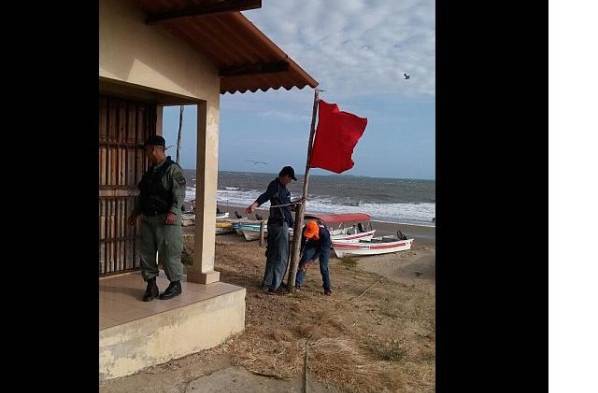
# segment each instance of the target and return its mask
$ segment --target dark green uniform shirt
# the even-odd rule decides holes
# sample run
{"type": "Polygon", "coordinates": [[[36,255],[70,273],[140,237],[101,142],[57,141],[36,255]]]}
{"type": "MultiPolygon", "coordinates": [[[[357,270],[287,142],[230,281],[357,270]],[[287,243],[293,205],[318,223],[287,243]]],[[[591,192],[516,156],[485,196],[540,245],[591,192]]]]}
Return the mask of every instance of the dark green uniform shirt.
{"type": "MultiPolygon", "coordinates": [[[[186,188],[186,181],[182,170],[178,164],[173,163],[164,174],[162,178],[162,183],[165,189],[169,190],[172,194],[172,204],[169,211],[181,217],[182,212],[182,208],[185,196],[186,188]]],[[[139,196],[137,196],[135,200],[135,208],[134,212],[138,215],[141,214],[141,205],[139,196]]],[[[164,165],[169,157],[157,165],[150,167],[148,171],[158,171],[162,165],[164,165]]]]}

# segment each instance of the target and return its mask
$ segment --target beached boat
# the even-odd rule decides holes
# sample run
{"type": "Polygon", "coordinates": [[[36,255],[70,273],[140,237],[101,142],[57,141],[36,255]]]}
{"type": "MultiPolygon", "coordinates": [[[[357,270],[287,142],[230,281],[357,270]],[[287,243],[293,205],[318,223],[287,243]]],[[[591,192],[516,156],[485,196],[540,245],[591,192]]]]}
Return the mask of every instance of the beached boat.
{"type": "MultiPolygon", "coordinates": [[[[330,230],[332,240],[340,240],[351,241],[368,240],[372,239],[376,231],[371,226],[370,216],[363,213],[355,214],[306,214],[303,220],[315,220],[324,225],[330,230]]],[[[246,240],[250,241],[259,239],[260,233],[260,221],[254,221],[252,222],[247,221],[234,224],[235,231],[244,236],[246,240]]],[[[289,227],[289,239],[292,239],[293,233],[293,229],[289,227]]],[[[267,225],[264,229],[264,236],[267,237],[267,225]]]]}
{"type": "Polygon", "coordinates": [[[232,226],[234,231],[239,235],[244,236],[246,240],[250,241],[259,239],[260,233],[261,221],[254,220],[250,220],[246,218],[241,218],[243,219],[232,220],[232,226]]]}
{"type": "MultiPolygon", "coordinates": [[[[195,225],[195,221],[196,215],[193,211],[192,213],[183,213],[182,216],[182,226],[190,226],[195,225]]],[[[224,212],[226,213],[217,213],[216,218],[217,221],[227,219],[229,216],[229,212],[224,212]]]]}
{"type": "Polygon", "coordinates": [[[368,255],[377,255],[397,252],[411,249],[414,239],[400,239],[395,236],[383,236],[374,238],[368,241],[362,240],[356,242],[349,240],[333,240],[332,243],[335,254],[339,258],[349,255],[357,255],[361,256],[368,255]]]}
{"type": "Polygon", "coordinates": [[[304,215],[304,220],[315,220],[327,227],[330,232],[332,240],[341,240],[350,241],[369,240],[373,238],[376,231],[372,227],[370,215],[364,213],[338,214],[331,213],[327,214],[310,214],[304,215]]]}
{"type": "Polygon", "coordinates": [[[183,213],[182,216],[182,226],[190,226],[195,225],[195,214],[193,213],[183,213]]]}
{"type": "Polygon", "coordinates": [[[216,218],[218,220],[225,219],[229,218],[229,212],[220,212],[222,213],[217,213],[216,218]]]}
{"type": "Polygon", "coordinates": [[[260,229],[260,221],[250,220],[245,219],[243,220],[232,221],[233,228],[239,235],[243,235],[243,230],[251,231],[256,229],[258,233],[260,229]]]}
{"type": "MultiPolygon", "coordinates": [[[[255,226],[251,226],[243,226],[240,230],[242,234],[247,241],[252,241],[260,239],[260,225],[255,226]]],[[[289,240],[292,240],[293,236],[293,228],[288,228],[289,236],[289,240]]],[[[268,237],[267,225],[264,228],[264,238],[268,237]]]]}
{"type": "MultiPolygon", "coordinates": [[[[260,237],[260,231],[259,226],[257,229],[245,227],[245,228],[241,229],[241,233],[247,241],[251,241],[258,240],[260,237]]],[[[266,237],[267,233],[266,234],[266,230],[264,236],[266,237]]]]}
{"type": "MultiPolygon", "coordinates": [[[[215,225],[216,227],[216,234],[223,234],[230,233],[234,232],[233,224],[231,222],[221,221],[217,221],[215,225]]],[[[183,213],[182,216],[182,226],[186,227],[187,226],[194,226],[195,224],[196,215],[189,213],[183,213]]]]}
{"type": "Polygon", "coordinates": [[[216,234],[219,235],[231,233],[234,233],[233,224],[229,222],[217,222],[216,225],[216,234]]]}

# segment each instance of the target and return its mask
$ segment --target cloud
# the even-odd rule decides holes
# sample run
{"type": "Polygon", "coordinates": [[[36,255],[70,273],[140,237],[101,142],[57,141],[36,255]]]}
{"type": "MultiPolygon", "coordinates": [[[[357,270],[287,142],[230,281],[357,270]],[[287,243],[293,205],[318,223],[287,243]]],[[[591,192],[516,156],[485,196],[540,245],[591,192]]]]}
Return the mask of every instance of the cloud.
{"type": "Polygon", "coordinates": [[[433,97],[435,88],[435,17],[434,0],[377,1],[353,0],[305,0],[301,1],[279,0],[264,3],[261,9],[243,12],[249,19],[270,37],[298,63],[320,82],[320,88],[337,97],[359,96],[377,94],[396,94],[408,97],[433,97]],[[412,75],[409,80],[403,79],[403,72],[412,75]]]}

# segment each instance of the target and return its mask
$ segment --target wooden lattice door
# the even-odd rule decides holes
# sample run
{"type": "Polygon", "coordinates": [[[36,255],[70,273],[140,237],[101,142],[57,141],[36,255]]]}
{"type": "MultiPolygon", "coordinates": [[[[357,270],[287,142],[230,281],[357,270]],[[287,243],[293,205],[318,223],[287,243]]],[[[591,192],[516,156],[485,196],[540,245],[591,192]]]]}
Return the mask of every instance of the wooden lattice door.
{"type": "Polygon", "coordinates": [[[100,256],[99,267],[101,276],[139,269],[139,257],[136,250],[136,244],[139,230],[138,226],[128,226],[127,219],[134,207],[134,199],[138,192],[137,185],[148,165],[143,148],[144,141],[151,135],[156,134],[156,105],[109,96],[100,96],[99,113],[99,171],[100,185],[99,204],[100,226],[100,256]]]}

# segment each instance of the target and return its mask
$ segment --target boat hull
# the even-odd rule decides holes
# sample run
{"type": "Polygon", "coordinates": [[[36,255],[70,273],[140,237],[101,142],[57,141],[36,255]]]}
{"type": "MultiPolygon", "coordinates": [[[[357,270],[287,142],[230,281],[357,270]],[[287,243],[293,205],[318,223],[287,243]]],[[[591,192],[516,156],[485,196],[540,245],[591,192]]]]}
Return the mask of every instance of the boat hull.
{"type": "Polygon", "coordinates": [[[219,235],[231,233],[234,233],[233,224],[228,222],[217,222],[216,225],[216,234],[219,235]]]}
{"type": "Polygon", "coordinates": [[[371,240],[374,236],[376,230],[372,230],[372,231],[363,232],[349,235],[347,234],[331,234],[331,240],[333,241],[338,240],[358,242],[362,240],[366,240],[367,241],[371,240]]]}
{"type": "Polygon", "coordinates": [[[229,212],[225,212],[223,213],[217,213],[216,218],[218,220],[225,219],[229,218],[229,212]]]}
{"type": "Polygon", "coordinates": [[[414,239],[407,239],[405,240],[400,240],[389,242],[381,242],[349,241],[339,240],[333,241],[333,248],[335,253],[338,258],[342,258],[346,256],[357,256],[378,255],[403,251],[411,249],[414,239]]]}

